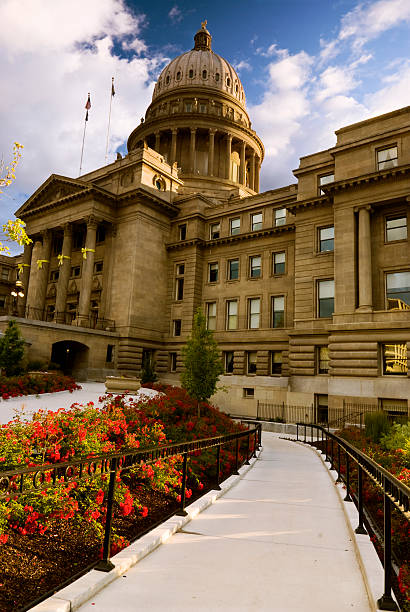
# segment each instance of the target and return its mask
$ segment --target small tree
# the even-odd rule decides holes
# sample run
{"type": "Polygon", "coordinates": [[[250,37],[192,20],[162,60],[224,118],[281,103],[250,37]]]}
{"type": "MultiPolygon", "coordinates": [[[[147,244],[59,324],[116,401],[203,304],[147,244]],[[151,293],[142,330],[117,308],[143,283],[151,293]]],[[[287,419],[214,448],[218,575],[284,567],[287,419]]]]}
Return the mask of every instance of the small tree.
{"type": "Polygon", "coordinates": [[[183,370],[181,374],[181,379],[182,387],[193,397],[197,400],[198,412],[198,419],[200,416],[200,402],[208,399],[216,392],[216,386],[220,376],[223,372],[223,367],[217,344],[214,338],[212,331],[207,329],[205,316],[199,307],[194,317],[192,333],[182,350],[183,370]]]}
{"type": "Polygon", "coordinates": [[[10,320],[3,336],[0,340],[0,366],[5,372],[6,376],[18,375],[22,370],[22,362],[24,354],[24,345],[25,343],[17,324],[14,320],[10,320]]]}
{"type": "Polygon", "coordinates": [[[141,374],[141,384],[148,383],[152,383],[157,380],[157,376],[153,367],[152,358],[150,353],[146,353],[144,356],[142,365],[141,374]]]}

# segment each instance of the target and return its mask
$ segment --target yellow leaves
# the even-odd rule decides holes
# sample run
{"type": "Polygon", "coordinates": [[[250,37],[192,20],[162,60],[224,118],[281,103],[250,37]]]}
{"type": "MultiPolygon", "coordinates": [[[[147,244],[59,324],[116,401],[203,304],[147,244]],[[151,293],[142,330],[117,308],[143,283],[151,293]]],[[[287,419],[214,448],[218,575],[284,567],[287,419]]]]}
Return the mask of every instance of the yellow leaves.
{"type": "MultiPolygon", "coordinates": [[[[2,192],[2,187],[9,187],[15,179],[15,169],[20,160],[24,146],[16,141],[13,147],[13,158],[8,166],[4,166],[3,160],[0,160],[0,195],[2,192]]],[[[21,246],[28,244],[33,241],[27,236],[25,229],[25,223],[18,218],[14,220],[9,220],[2,227],[3,232],[7,240],[15,242],[21,246]]],[[[9,247],[0,242],[0,252],[10,253],[9,247]]]]}
{"type": "Polygon", "coordinates": [[[5,166],[3,160],[0,161],[0,194],[1,192],[1,187],[5,187],[10,186],[15,179],[15,169],[20,160],[24,146],[18,142],[14,142],[13,149],[13,159],[9,165],[5,166]]]}

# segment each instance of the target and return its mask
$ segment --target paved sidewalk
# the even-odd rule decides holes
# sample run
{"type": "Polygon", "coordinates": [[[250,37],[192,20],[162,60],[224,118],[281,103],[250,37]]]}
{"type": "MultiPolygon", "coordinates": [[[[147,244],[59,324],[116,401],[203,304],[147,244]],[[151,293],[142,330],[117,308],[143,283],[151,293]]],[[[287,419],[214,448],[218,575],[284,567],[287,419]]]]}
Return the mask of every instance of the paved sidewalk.
{"type": "Polygon", "coordinates": [[[188,524],[164,544],[79,608],[80,612],[189,611],[205,610],[244,611],[275,611],[280,612],[307,611],[340,612],[353,609],[362,612],[371,610],[364,584],[337,492],[319,457],[310,449],[263,432],[263,452],[253,468],[224,496],[188,524]]]}

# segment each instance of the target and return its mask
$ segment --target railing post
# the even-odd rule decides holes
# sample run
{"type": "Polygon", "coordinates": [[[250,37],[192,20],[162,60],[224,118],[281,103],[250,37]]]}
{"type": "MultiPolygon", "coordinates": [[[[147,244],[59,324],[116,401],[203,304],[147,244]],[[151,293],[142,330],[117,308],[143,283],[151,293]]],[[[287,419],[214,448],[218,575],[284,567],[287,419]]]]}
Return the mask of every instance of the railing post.
{"type": "Polygon", "coordinates": [[[334,463],[333,459],[334,449],[333,442],[333,438],[331,438],[331,446],[330,463],[330,469],[333,470],[334,470],[334,463]]]}
{"type": "Polygon", "coordinates": [[[239,439],[237,436],[236,440],[235,455],[235,470],[234,475],[239,475],[238,467],[239,459],[239,439]]]}
{"type": "Polygon", "coordinates": [[[329,462],[328,451],[328,439],[327,432],[325,432],[325,462],[329,462]]]}
{"type": "Polygon", "coordinates": [[[258,426],[258,444],[259,450],[261,449],[262,445],[262,424],[259,423],[258,426]]]}
{"type": "Polygon", "coordinates": [[[254,448],[253,457],[255,458],[257,457],[256,452],[257,448],[257,431],[255,428],[254,437],[254,448]]]}
{"type": "Polygon", "coordinates": [[[250,465],[249,458],[249,453],[250,443],[249,434],[248,432],[247,438],[246,455],[246,461],[243,463],[246,465],[250,465]]]}
{"type": "Polygon", "coordinates": [[[355,530],[355,533],[360,534],[366,534],[367,532],[363,524],[363,481],[362,483],[363,477],[363,472],[362,468],[358,463],[358,504],[359,522],[358,526],[355,530]]]}
{"type": "MultiPolygon", "coordinates": [[[[213,487],[214,490],[221,490],[220,483],[220,462],[221,444],[218,444],[217,449],[217,457],[216,476],[216,486],[213,487]]],[[[248,441],[249,439],[249,433],[248,435],[248,441]]]]}
{"type": "Polygon", "coordinates": [[[296,423],[296,440],[299,441],[299,425],[300,424],[296,423]]]}
{"type": "Polygon", "coordinates": [[[187,463],[188,453],[184,453],[183,456],[183,473],[182,478],[181,501],[181,506],[179,510],[175,513],[179,516],[187,516],[187,512],[185,511],[186,491],[187,468],[187,463]]]}
{"type": "Polygon", "coordinates": [[[304,443],[306,443],[306,421],[304,424],[304,443]]]}
{"type": "MultiPolygon", "coordinates": [[[[384,492],[384,594],[377,602],[379,609],[384,610],[396,610],[398,609],[391,595],[391,502],[386,492],[384,492]]],[[[384,489],[386,485],[384,477],[383,479],[384,489]]]]}
{"type": "Polygon", "coordinates": [[[95,567],[96,570],[107,572],[111,571],[116,566],[110,561],[111,539],[111,534],[112,520],[114,496],[115,487],[117,472],[117,460],[114,458],[111,463],[107,499],[107,507],[105,528],[103,548],[102,558],[95,567]]]}
{"type": "Polygon", "coordinates": [[[322,426],[321,431],[321,441],[322,445],[321,454],[325,454],[323,453],[324,439],[324,431],[322,426]]]}
{"type": "Polygon", "coordinates": [[[344,501],[348,502],[352,502],[352,499],[350,495],[350,462],[348,454],[346,450],[346,495],[344,499],[344,501]]]}
{"type": "Polygon", "coordinates": [[[336,482],[342,482],[341,473],[341,454],[340,445],[338,442],[338,476],[336,482]]]}

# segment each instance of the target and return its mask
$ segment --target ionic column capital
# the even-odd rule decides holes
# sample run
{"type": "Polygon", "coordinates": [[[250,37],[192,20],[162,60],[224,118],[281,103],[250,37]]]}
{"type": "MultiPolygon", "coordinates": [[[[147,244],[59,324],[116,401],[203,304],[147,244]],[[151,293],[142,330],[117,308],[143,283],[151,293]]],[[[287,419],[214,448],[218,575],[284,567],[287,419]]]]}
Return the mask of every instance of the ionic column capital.
{"type": "Polygon", "coordinates": [[[365,204],[363,205],[356,206],[354,207],[354,211],[355,213],[359,213],[362,211],[366,211],[370,214],[375,211],[374,210],[371,205],[367,204],[365,204]]]}
{"type": "Polygon", "coordinates": [[[98,219],[93,215],[91,215],[87,217],[86,222],[87,226],[87,230],[90,229],[96,229],[98,225],[98,219]]]}

